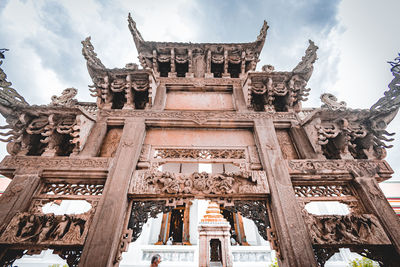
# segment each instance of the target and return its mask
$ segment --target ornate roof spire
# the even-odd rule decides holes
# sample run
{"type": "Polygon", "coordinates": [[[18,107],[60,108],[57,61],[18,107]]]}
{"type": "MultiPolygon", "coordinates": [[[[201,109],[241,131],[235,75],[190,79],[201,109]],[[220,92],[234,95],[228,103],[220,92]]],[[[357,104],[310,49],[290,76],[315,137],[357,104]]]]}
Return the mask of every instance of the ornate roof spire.
{"type": "Polygon", "coordinates": [[[298,64],[292,71],[293,72],[300,75],[307,81],[309,80],[312,74],[313,70],[313,65],[317,59],[317,55],[316,51],[318,50],[318,46],[316,46],[312,40],[309,40],[309,45],[307,49],[306,48],[305,56],[303,56],[301,61],[298,64]]]}
{"type": "Polygon", "coordinates": [[[140,48],[145,41],[144,40],[141,34],[136,27],[136,22],[132,19],[131,14],[130,12],[128,15],[128,24],[129,30],[130,30],[136,46],[138,51],[140,50],[140,48]]]}

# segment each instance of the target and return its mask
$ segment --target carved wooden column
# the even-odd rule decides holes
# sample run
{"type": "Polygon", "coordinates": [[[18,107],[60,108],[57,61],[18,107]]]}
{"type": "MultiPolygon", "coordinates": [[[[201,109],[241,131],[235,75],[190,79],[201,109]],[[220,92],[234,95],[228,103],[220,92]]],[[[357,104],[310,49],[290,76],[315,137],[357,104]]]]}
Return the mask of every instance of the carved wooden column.
{"type": "Polygon", "coordinates": [[[103,194],[92,223],[90,227],[83,251],[79,266],[83,267],[114,266],[114,261],[120,240],[124,220],[128,204],[128,200],[127,195],[130,178],[137,164],[145,134],[145,124],[143,119],[131,118],[125,120],[125,123],[119,147],[112,163],[103,194]]]}
{"type": "Polygon", "coordinates": [[[360,199],[368,211],[373,213],[377,217],[384,228],[396,250],[400,256],[400,221],[384,195],[374,177],[367,177],[363,176],[361,177],[355,177],[355,187],[361,197],[360,199]]]}
{"type": "Polygon", "coordinates": [[[271,194],[271,208],[275,224],[278,225],[277,232],[282,259],[278,259],[280,267],[292,267],[317,266],[309,234],[304,220],[297,202],[286,163],[282,156],[272,119],[257,119],[255,122],[255,138],[263,167],[266,172],[271,194]]]}
{"type": "Polygon", "coordinates": [[[229,61],[228,56],[228,52],[226,49],[224,52],[224,72],[222,76],[224,78],[230,78],[230,73],[228,73],[228,67],[229,61]]]}
{"type": "Polygon", "coordinates": [[[206,64],[206,69],[205,78],[214,78],[213,73],[211,73],[211,67],[212,55],[211,50],[209,50],[207,51],[206,64]]]}
{"type": "Polygon", "coordinates": [[[169,74],[168,72],[168,77],[177,77],[175,61],[175,50],[173,47],[171,50],[170,62],[170,66],[171,70],[169,74]]]}
{"type": "Polygon", "coordinates": [[[244,78],[245,73],[245,69],[246,57],[245,59],[246,52],[244,51],[242,51],[241,58],[241,69],[240,78],[244,78]]]}
{"type": "Polygon", "coordinates": [[[182,243],[185,245],[191,245],[190,240],[190,233],[189,229],[190,221],[190,208],[192,204],[192,202],[190,201],[188,201],[185,206],[184,213],[184,219],[183,232],[182,243]]]}
{"type": "Polygon", "coordinates": [[[28,170],[19,170],[10,183],[4,193],[0,198],[0,227],[8,223],[17,212],[22,212],[27,210],[31,202],[32,197],[38,186],[40,182],[40,175],[38,170],[28,170]]]}
{"type": "Polygon", "coordinates": [[[194,78],[193,67],[193,54],[191,49],[189,49],[188,52],[188,71],[185,75],[186,78],[194,78]]]}
{"type": "Polygon", "coordinates": [[[92,128],[83,149],[82,150],[79,154],[79,157],[96,157],[98,154],[100,150],[103,140],[107,133],[107,123],[105,118],[100,118],[95,124],[92,128]]]}
{"type": "Polygon", "coordinates": [[[157,55],[157,51],[155,50],[153,50],[153,68],[154,72],[158,75],[156,76],[159,76],[158,65],[157,55]]]}

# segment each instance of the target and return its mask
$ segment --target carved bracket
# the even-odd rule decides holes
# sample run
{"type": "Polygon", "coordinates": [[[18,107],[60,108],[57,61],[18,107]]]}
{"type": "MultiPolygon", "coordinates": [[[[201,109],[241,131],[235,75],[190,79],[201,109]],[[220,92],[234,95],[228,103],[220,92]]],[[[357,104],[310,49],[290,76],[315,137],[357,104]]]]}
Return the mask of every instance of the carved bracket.
{"type": "Polygon", "coordinates": [[[151,217],[156,218],[159,213],[165,213],[170,211],[171,207],[166,205],[166,201],[133,201],[132,206],[130,217],[128,224],[128,229],[132,229],[132,237],[131,241],[133,242],[137,240],[141,233],[143,226],[147,221],[151,217]]]}
{"type": "Polygon", "coordinates": [[[233,206],[225,206],[225,209],[235,213],[238,212],[243,216],[253,221],[256,225],[259,233],[265,240],[269,240],[267,231],[271,226],[268,214],[267,202],[259,200],[252,201],[254,200],[235,200],[233,206]]]}
{"type": "Polygon", "coordinates": [[[324,267],[326,262],[336,253],[340,251],[339,250],[338,248],[327,248],[319,247],[315,247],[313,248],[315,256],[315,257],[319,266],[320,267],[324,267]]]}

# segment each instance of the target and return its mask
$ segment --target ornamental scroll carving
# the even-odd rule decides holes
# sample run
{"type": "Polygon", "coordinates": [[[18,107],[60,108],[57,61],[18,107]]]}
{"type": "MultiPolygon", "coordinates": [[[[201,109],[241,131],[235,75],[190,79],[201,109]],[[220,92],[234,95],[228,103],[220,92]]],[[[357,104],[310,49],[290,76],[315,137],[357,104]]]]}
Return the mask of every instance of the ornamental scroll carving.
{"type": "Polygon", "coordinates": [[[197,172],[189,174],[162,172],[137,171],[133,177],[130,190],[131,194],[136,194],[136,192],[154,194],[185,194],[206,195],[213,194],[217,195],[236,194],[269,194],[269,189],[265,172],[261,171],[227,173],[215,174],[210,174],[205,172],[199,173],[197,172]]]}
{"type": "Polygon", "coordinates": [[[65,259],[69,267],[78,267],[82,252],[82,250],[80,249],[70,249],[64,248],[62,249],[55,249],[52,254],[56,254],[59,255],[64,261],[65,259]]]}
{"type": "Polygon", "coordinates": [[[313,248],[315,256],[315,257],[318,263],[318,266],[320,267],[324,267],[326,262],[336,253],[340,251],[339,250],[338,248],[325,248],[315,247],[313,248]]]}
{"type": "Polygon", "coordinates": [[[128,229],[132,229],[132,237],[131,241],[133,242],[137,240],[141,233],[143,226],[151,216],[151,218],[156,218],[159,213],[165,213],[171,211],[172,207],[166,205],[166,201],[133,201],[131,211],[130,218],[128,224],[128,229]]]}
{"type": "Polygon", "coordinates": [[[155,154],[154,158],[163,159],[171,158],[200,159],[246,159],[245,149],[181,149],[159,148],[155,148],[155,154]]]}
{"type": "Polygon", "coordinates": [[[305,220],[310,232],[311,239],[314,245],[353,245],[357,244],[384,245],[389,245],[391,243],[379,221],[373,214],[359,214],[337,215],[311,215],[305,212],[304,213],[305,220]]]}
{"type": "Polygon", "coordinates": [[[268,210],[266,202],[261,200],[235,200],[233,206],[225,206],[225,209],[235,213],[240,212],[241,215],[253,221],[256,225],[259,233],[265,240],[269,240],[267,230],[271,226],[268,215],[268,210]]]}
{"type": "Polygon", "coordinates": [[[25,213],[17,213],[10,222],[0,237],[0,243],[6,244],[49,245],[83,245],[85,240],[92,216],[92,212],[88,212],[83,214],[70,215],[39,214],[25,213]]]}

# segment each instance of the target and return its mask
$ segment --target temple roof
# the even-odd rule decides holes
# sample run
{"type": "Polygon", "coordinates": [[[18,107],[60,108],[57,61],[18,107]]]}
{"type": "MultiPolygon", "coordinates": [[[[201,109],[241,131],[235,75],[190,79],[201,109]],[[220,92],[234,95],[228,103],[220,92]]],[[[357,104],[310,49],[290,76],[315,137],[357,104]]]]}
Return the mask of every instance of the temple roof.
{"type": "Polygon", "coordinates": [[[147,52],[155,50],[161,50],[167,48],[189,48],[193,49],[197,48],[204,49],[218,50],[218,48],[222,46],[227,47],[232,50],[248,50],[259,55],[264,45],[267,33],[269,27],[265,20],[257,38],[254,42],[242,43],[202,43],[180,42],[165,42],[145,41],[136,26],[136,22],[132,18],[129,12],[128,21],[128,26],[131,32],[134,42],[139,53],[143,52],[147,52]]]}

